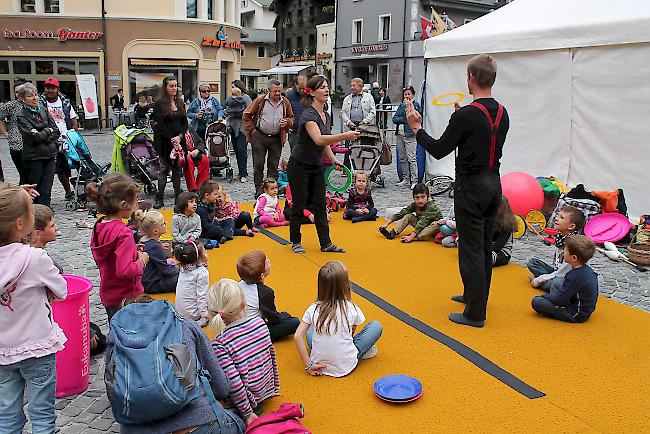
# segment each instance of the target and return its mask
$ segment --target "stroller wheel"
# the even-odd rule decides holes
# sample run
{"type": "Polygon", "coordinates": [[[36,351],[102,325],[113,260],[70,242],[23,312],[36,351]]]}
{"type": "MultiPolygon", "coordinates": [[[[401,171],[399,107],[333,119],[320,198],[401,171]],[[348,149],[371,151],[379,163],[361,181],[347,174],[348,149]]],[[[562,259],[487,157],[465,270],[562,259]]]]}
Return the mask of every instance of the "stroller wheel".
{"type": "Polygon", "coordinates": [[[153,184],[149,183],[147,183],[146,185],[145,183],[144,190],[145,194],[150,195],[154,195],[157,193],[157,189],[153,184]]]}
{"type": "Polygon", "coordinates": [[[226,177],[228,181],[228,182],[232,182],[234,177],[234,171],[232,168],[228,168],[227,170],[226,168],[226,177]]]}
{"type": "Polygon", "coordinates": [[[385,188],[385,182],[382,176],[377,174],[375,182],[380,188],[385,188]]]}
{"type": "Polygon", "coordinates": [[[66,202],[65,208],[69,211],[73,211],[77,209],[77,202],[74,200],[73,200],[66,202]]]}

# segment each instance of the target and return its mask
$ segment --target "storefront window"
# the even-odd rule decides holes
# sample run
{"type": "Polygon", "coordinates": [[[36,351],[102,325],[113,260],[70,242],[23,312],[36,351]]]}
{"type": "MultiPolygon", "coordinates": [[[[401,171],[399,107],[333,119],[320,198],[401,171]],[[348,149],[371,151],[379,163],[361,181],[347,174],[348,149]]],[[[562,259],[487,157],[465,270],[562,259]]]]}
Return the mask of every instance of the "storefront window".
{"type": "Polygon", "coordinates": [[[4,103],[4,102],[11,100],[10,85],[9,80],[0,80],[0,102],[4,103]]]}
{"type": "Polygon", "coordinates": [[[9,74],[9,61],[5,60],[0,60],[0,74],[9,74]]]}
{"type": "Polygon", "coordinates": [[[75,75],[75,62],[73,61],[59,61],[57,62],[57,66],[58,74],[61,75],[75,75]]]}
{"type": "Polygon", "coordinates": [[[98,79],[99,73],[98,63],[96,62],[79,62],[79,74],[91,74],[95,76],[96,80],[98,79]]]}
{"type": "Polygon", "coordinates": [[[35,64],[36,70],[36,74],[43,74],[50,75],[54,74],[54,62],[52,61],[36,61],[35,64]]]}
{"type": "Polygon", "coordinates": [[[14,74],[31,74],[31,61],[15,60],[13,62],[13,70],[14,74]]]}
{"type": "Polygon", "coordinates": [[[197,70],[182,70],[182,90],[185,100],[194,100],[197,96],[198,85],[197,80],[197,70]]]}
{"type": "Polygon", "coordinates": [[[197,18],[197,0],[186,0],[187,16],[187,18],[197,18]]]}
{"type": "Polygon", "coordinates": [[[214,19],[213,18],[213,2],[212,0],[208,0],[207,10],[208,18],[210,20],[214,19]]]}
{"type": "Polygon", "coordinates": [[[76,90],[76,81],[60,81],[60,92],[64,94],[70,101],[75,109],[76,110],[78,105],[76,90]]]}

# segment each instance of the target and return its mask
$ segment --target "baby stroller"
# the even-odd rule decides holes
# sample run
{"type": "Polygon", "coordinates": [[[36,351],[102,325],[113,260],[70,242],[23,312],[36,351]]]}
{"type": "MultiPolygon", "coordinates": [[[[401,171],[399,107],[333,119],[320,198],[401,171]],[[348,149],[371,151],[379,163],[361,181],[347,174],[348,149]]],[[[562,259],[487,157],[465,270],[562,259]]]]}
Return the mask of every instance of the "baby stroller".
{"type": "Polygon", "coordinates": [[[225,176],[228,182],[233,182],[234,172],[231,164],[232,142],[231,143],[230,129],[225,119],[210,123],[206,128],[206,135],[205,139],[208,156],[210,163],[210,176],[221,176],[221,172],[225,170],[225,176]]]}
{"type": "Polygon", "coordinates": [[[81,135],[76,130],[71,130],[66,133],[65,138],[62,139],[62,149],[66,155],[67,163],[71,170],[76,170],[76,175],[69,180],[73,186],[74,197],[66,203],[66,209],[73,210],[86,207],[87,201],[85,190],[88,182],[101,180],[108,172],[112,163],[107,163],[101,166],[94,162],[86,143],[81,135]]]}
{"type": "Polygon", "coordinates": [[[370,180],[382,188],[385,188],[385,182],[381,174],[379,163],[382,155],[383,145],[385,138],[383,130],[375,125],[358,125],[357,130],[361,133],[356,140],[349,142],[349,152],[350,160],[353,172],[362,170],[369,174],[370,180]]]}
{"type": "Polygon", "coordinates": [[[148,131],[143,129],[129,128],[121,124],[115,131],[115,143],[113,152],[114,170],[124,172],[143,185],[145,194],[154,195],[157,193],[157,179],[161,169],[159,158],[153,147],[153,139],[148,131]]]}

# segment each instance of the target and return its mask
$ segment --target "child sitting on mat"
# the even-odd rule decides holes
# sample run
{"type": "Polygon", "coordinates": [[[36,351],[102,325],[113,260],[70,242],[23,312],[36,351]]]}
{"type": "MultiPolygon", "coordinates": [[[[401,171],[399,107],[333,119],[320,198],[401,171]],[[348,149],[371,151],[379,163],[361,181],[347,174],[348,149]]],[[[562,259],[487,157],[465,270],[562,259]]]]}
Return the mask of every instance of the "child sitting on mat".
{"type": "Polygon", "coordinates": [[[294,335],[294,340],[306,371],[313,376],[325,375],[339,377],[347,375],[354,370],[360,360],[374,357],[379,352],[375,344],[382,334],[382,325],[377,321],[371,321],[355,335],[356,328],[364,322],[365,318],[360,308],[351,301],[351,292],[348,271],[344,264],[338,261],[329,261],[319,270],[317,300],[306,311],[294,335]]]}
{"type": "MultiPolygon", "coordinates": [[[[285,193],[286,197],[283,213],[287,221],[290,221],[292,209],[293,201],[292,197],[291,188],[288,183],[285,193]]],[[[308,196],[307,202],[303,211],[303,217],[302,224],[314,224],[315,218],[313,212],[309,210],[312,206],[312,198],[308,196]]],[[[327,219],[328,222],[331,221],[331,216],[329,210],[330,209],[326,209],[327,219]]]]}
{"type": "Polygon", "coordinates": [[[357,171],[354,175],[354,184],[349,191],[349,196],[347,202],[346,209],[343,215],[343,219],[350,220],[354,223],[365,221],[375,221],[377,218],[377,210],[374,205],[369,186],[369,178],[367,173],[362,171],[357,171]]]}
{"type": "Polygon", "coordinates": [[[232,200],[226,191],[221,186],[217,192],[217,199],[214,210],[215,222],[221,226],[227,240],[231,240],[235,236],[246,236],[253,237],[255,232],[259,232],[259,229],[254,227],[250,213],[240,210],[237,202],[232,200]],[[244,225],[248,228],[244,230],[244,225]]]}
{"type": "Polygon", "coordinates": [[[380,233],[389,239],[393,239],[400,234],[410,225],[414,227],[414,231],[409,235],[401,237],[401,241],[408,244],[414,240],[433,240],[439,231],[438,220],[442,219],[442,214],[440,210],[433,199],[430,199],[428,187],[421,183],[414,186],[412,192],[414,202],[396,214],[392,216],[391,221],[386,223],[379,228],[380,233]],[[389,231],[387,228],[392,222],[396,222],[394,228],[389,231]]]}
{"type": "Polygon", "coordinates": [[[176,305],[179,311],[182,315],[195,321],[202,327],[208,324],[207,303],[207,297],[209,285],[209,274],[207,266],[208,262],[207,254],[204,246],[194,241],[190,241],[186,243],[177,245],[174,249],[174,255],[181,267],[176,288],[176,305]]]}
{"type": "Polygon", "coordinates": [[[437,224],[439,225],[439,232],[433,241],[440,244],[444,247],[450,248],[457,247],[458,241],[458,236],[455,217],[454,209],[453,205],[452,205],[446,217],[442,219],[438,220],[437,224]]]}
{"type": "Polygon", "coordinates": [[[55,389],[56,379],[55,354],[63,349],[67,339],[62,330],[52,317],[51,299],[64,300],[67,295],[67,284],[45,251],[23,244],[23,240],[32,232],[34,220],[31,198],[25,189],[0,183],[0,275],[0,424],[2,432],[21,433],[26,421],[23,409],[25,389],[27,384],[29,416],[33,432],[54,433],[56,420],[55,403],[55,389]]]}
{"type": "Polygon", "coordinates": [[[265,227],[285,226],[289,224],[289,222],[285,217],[281,210],[278,198],[278,185],[275,179],[271,178],[268,178],[263,181],[263,192],[257,199],[254,210],[254,220],[255,224],[265,227]]]}
{"type": "Polygon", "coordinates": [[[140,187],[133,179],[123,173],[111,173],[100,182],[89,182],[86,189],[89,200],[95,203],[99,213],[104,214],[95,224],[92,231],[90,245],[93,257],[99,270],[100,278],[99,292],[101,301],[105,308],[107,313],[109,324],[112,317],[121,307],[124,298],[136,296],[144,292],[141,280],[144,269],[148,263],[149,259],[147,252],[138,251],[132,232],[121,220],[129,218],[137,206],[137,199],[140,187]]]}
{"type": "Polygon", "coordinates": [[[238,284],[243,289],[247,305],[246,318],[261,317],[265,322],[269,329],[270,336],[272,341],[288,336],[294,333],[299,324],[300,320],[286,312],[278,312],[275,305],[275,295],[273,289],[265,285],[264,281],[271,271],[271,263],[265,253],[259,250],[249,252],[239,258],[237,264],[237,271],[241,279],[238,284]]]}
{"type": "Polygon", "coordinates": [[[492,263],[493,267],[503,266],[509,263],[512,254],[513,240],[513,232],[517,230],[517,223],[508,200],[505,196],[502,196],[500,205],[496,215],[492,240],[492,263]]]}
{"type": "Polygon", "coordinates": [[[219,247],[220,244],[224,244],[227,240],[224,235],[224,231],[220,224],[214,221],[217,197],[220,187],[218,183],[212,180],[203,182],[199,189],[199,199],[197,205],[197,209],[196,213],[200,216],[201,222],[201,238],[207,240],[215,240],[214,246],[210,243],[206,243],[206,248],[219,247]]]}
{"type": "Polygon", "coordinates": [[[279,376],[275,351],[270,338],[269,330],[262,319],[258,317],[247,318],[245,314],[246,308],[246,300],[242,289],[233,279],[222,279],[210,288],[208,299],[209,311],[212,318],[210,324],[216,334],[212,344],[220,364],[230,381],[230,389],[227,401],[236,407],[247,425],[251,423],[263,410],[263,401],[278,394],[279,388],[279,376]]]}
{"type": "Polygon", "coordinates": [[[585,221],[585,216],[580,210],[572,206],[565,206],[560,211],[555,223],[555,228],[559,232],[554,236],[556,249],[554,254],[553,265],[550,265],[543,261],[535,257],[528,260],[526,265],[532,274],[529,278],[533,287],[541,289],[548,292],[552,286],[561,287],[563,278],[570,269],[570,265],[564,262],[564,243],[566,238],[571,235],[576,235],[583,228],[585,221]]]}
{"type": "Polygon", "coordinates": [[[288,179],[287,169],[289,158],[285,156],[281,158],[278,169],[278,177],[277,181],[278,185],[278,195],[282,195],[286,194],[286,190],[289,182],[288,179]]]}
{"type": "Polygon", "coordinates": [[[595,309],[598,296],[598,282],[597,275],[587,263],[593,256],[595,252],[595,242],[587,237],[579,235],[572,235],[565,240],[563,252],[564,260],[571,268],[565,276],[561,287],[552,287],[549,293],[533,297],[532,302],[532,308],[539,313],[566,322],[579,323],[587,321],[595,309]]]}
{"type": "Polygon", "coordinates": [[[192,192],[182,192],[177,196],[171,223],[171,230],[173,239],[175,243],[185,243],[189,241],[194,241],[199,239],[202,233],[201,218],[196,212],[198,195],[192,192]]]}
{"type": "Polygon", "coordinates": [[[161,236],[165,234],[167,229],[166,221],[161,213],[157,211],[151,211],[146,214],[141,222],[141,228],[144,234],[142,239],[143,249],[149,256],[149,264],[143,271],[142,281],[145,293],[151,294],[160,293],[175,292],[179,275],[179,270],[173,262],[168,260],[168,253],[160,242],[161,236]]]}

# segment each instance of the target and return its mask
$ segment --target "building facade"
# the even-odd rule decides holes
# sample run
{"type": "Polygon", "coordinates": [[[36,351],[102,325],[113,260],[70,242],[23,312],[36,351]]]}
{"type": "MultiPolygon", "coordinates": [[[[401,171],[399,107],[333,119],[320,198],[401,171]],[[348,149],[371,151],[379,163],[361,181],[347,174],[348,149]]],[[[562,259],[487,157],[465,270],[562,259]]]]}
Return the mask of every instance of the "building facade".
{"type": "Polygon", "coordinates": [[[268,8],[273,0],[241,0],[242,41],[247,49],[242,53],[241,76],[248,89],[263,89],[267,87],[268,76],[261,72],[272,68],[272,58],[276,50],[276,32],[274,26],[277,15],[268,8]]]}
{"type": "Polygon", "coordinates": [[[6,0],[0,2],[0,101],[12,98],[10,90],[18,77],[35,82],[40,89],[48,76],[56,76],[61,83],[61,90],[78,105],[79,95],[75,83],[75,74],[92,74],[96,76],[98,98],[106,108],[109,98],[120,88],[124,89],[126,102],[132,104],[141,95],[153,95],[166,75],[176,75],[186,100],[195,97],[199,84],[209,84],[213,94],[221,99],[226,97],[229,87],[228,83],[240,76],[241,54],[244,50],[241,40],[240,0],[140,0],[136,2],[105,2],[105,15],[101,10],[102,0],[6,0]]]}
{"type": "Polygon", "coordinates": [[[292,78],[301,71],[315,70],[317,66],[316,50],[317,46],[317,33],[316,26],[334,22],[335,0],[273,0],[271,8],[277,15],[275,26],[277,30],[277,48],[279,60],[277,71],[280,79],[284,81],[285,86],[292,85],[292,78]]]}
{"type": "Polygon", "coordinates": [[[316,25],[317,33],[316,60],[316,71],[321,74],[327,77],[331,87],[335,81],[335,71],[334,54],[336,31],[336,23],[331,23],[316,25]]]}
{"type": "Polygon", "coordinates": [[[337,84],[347,91],[352,78],[359,77],[369,84],[377,81],[381,87],[385,88],[393,101],[401,101],[401,90],[406,85],[412,85],[418,90],[424,78],[423,43],[421,29],[421,17],[431,18],[431,6],[440,14],[446,14],[458,25],[468,22],[500,6],[498,0],[405,0],[401,1],[369,0],[337,1],[336,20],[335,68],[337,84]]]}

